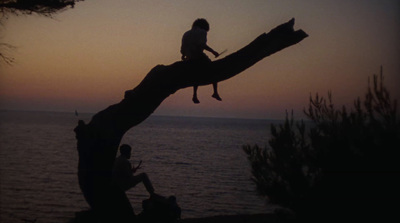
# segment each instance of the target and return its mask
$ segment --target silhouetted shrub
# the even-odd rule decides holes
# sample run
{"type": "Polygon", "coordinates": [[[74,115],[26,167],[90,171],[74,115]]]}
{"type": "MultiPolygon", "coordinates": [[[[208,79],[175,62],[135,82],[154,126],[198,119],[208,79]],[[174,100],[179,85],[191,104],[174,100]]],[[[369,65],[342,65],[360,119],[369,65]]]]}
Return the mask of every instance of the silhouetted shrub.
{"type": "Polygon", "coordinates": [[[375,217],[382,219],[393,214],[399,200],[400,158],[400,123],[396,117],[396,100],[392,101],[388,91],[383,85],[382,70],[380,76],[374,75],[372,87],[370,83],[363,104],[359,98],[354,103],[354,110],[348,112],[346,108],[336,109],[332,101],[332,94],[328,93],[328,99],[319,96],[311,97],[309,107],[303,111],[312,122],[296,122],[287,115],[284,124],[277,126],[271,125],[271,138],[268,145],[263,150],[258,146],[242,146],[251,164],[253,178],[259,194],[267,197],[270,202],[289,208],[295,212],[299,220],[316,220],[324,222],[330,219],[345,220],[341,218],[357,220],[375,217]]]}

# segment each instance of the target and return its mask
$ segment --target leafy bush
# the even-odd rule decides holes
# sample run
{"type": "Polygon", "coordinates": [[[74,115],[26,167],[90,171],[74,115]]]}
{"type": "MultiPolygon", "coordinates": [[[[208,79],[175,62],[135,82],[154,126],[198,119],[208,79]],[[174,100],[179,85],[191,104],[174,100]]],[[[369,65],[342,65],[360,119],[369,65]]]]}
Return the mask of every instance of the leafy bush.
{"type": "Polygon", "coordinates": [[[350,218],[354,220],[364,218],[389,216],[399,199],[400,160],[400,123],[397,119],[396,100],[391,101],[389,92],[383,85],[382,70],[380,76],[374,75],[372,86],[368,82],[368,90],[362,104],[359,98],[354,101],[354,110],[349,111],[343,106],[340,110],[334,107],[331,92],[326,99],[318,96],[311,97],[308,109],[303,111],[311,122],[295,122],[287,113],[285,122],[279,126],[271,125],[271,138],[268,146],[262,149],[258,146],[242,146],[251,164],[253,178],[259,194],[267,197],[270,202],[289,208],[294,211],[300,220],[319,220],[350,218]]]}

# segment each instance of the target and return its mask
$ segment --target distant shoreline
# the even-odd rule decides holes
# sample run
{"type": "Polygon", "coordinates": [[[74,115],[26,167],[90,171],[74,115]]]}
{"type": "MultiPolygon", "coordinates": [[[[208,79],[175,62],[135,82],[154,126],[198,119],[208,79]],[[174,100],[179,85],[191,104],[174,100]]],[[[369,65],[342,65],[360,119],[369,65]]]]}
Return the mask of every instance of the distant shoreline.
{"type": "MultiPolygon", "coordinates": [[[[237,120],[241,120],[262,121],[266,121],[281,122],[283,123],[285,121],[283,115],[281,119],[263,118],[253,118],[247,117],[249,118],[241,117],[225,117],[203,116],[193,116],[181,115],[183,116],[175,115],[162,115],[154,114],[149,117],[149,118],[153,117],[178,118],[182,118],[203,119],[216,119],[237,120]]],[[[45,113],[66,114],[70,114],[75,116],[75,110],[73,111],[58,111],[36,110],[26,110],[4,109],[0,109],[0,112],[8,112],[29,113],[45,113]]],[[[90,112],[82,111],[84,112],[77,111],[79,115],[81,115],[85,117],[92,116],[98,113],[99,112],[90,112]]]]}

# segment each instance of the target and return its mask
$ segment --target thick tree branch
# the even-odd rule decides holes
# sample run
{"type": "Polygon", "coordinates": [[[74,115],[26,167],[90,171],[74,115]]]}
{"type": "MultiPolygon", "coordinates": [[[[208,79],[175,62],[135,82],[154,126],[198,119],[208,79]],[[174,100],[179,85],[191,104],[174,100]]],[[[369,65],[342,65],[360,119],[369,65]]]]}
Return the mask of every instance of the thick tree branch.
{"type": "Polygon", "coordinates": [[[168,66],[160,65],[153,68],[139,85],[132,90],[126,92],[124,100],[118,104],[112,106],[96,115],[92,120],[96,125],[103,123],[114,123],[115,128],[125,132],[148,117],[158,106],[164,99],[178,90],[195,85],[206,85],[228,79],[242,72],[264,58],[285,48],[295,44],[307,37],[307,34],[303,30],[293,31],[294,18],[287,23],[281,25],[269,32],[261,35],[248,45],[236,52],[224,58],[208,64],[198,64],[187,62],[177,62],[168,66]],[[103,115],[109,112],[115,115],[103,115]],[[117,116],[115,112],[120,112],[121,114],[117,116]],[[141,121],[139,117],[143,117],[141,121]],[[112,119],[108,121],[105,120],[112,119]]]}
{"type": "Polygon", "coordinates": [[[261,35],[248,45],[236,52],[222,59],[209,63],[179,62],[166,66],[161,64],[153,68],[139,85],[132,90],[127,91],[123,100],[119,103],[111,106],[95,115],[87,126],[81,121],[75,131],[78,142],[79,160],[79,182],[84,195],[91,207],[100,210],[104,208],[115,216],[119,210],[115,210],[118,204],[126,210],[130,210],[123,195],[116,196],[115,191],[109,184],[111,177],[111,171],[114,159],[121,139],[126,131],[143,121],[153,113],[163,100],[180,89],[196,85],[205,85],[226,80],[242,72],[264,58],[283,49],[299,42],[308,36],[303,30],[294,31],[294,18],[288,22],[279,26],[267,33],[261,35]]]}

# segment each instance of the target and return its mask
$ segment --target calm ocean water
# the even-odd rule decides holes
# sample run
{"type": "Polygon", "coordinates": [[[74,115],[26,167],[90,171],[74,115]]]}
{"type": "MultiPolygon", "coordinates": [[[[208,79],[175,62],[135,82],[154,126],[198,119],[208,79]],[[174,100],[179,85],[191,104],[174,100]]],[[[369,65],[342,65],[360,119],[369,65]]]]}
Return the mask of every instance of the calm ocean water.
{"type": "MultiPolygon", "coordinates": [[[[175,194],[181,207],[183,218],[213,216],[213,215],[267,213],[273,211],[273,206],[267,205],[264,200],[256,194],[254,185],[250,179],[251,175],[249,164],[241,147],[245,144],[254,144],[263,145],[267,144],[271,120],[260,120],[172,117],[152,116],[144,122],[133,128],[124,136],[122,143],[129,143],[133,148],[132,164],[136,164],[142,159],[142,171],[147,173],[152,181],[157,193],[167,196],[175,194]]],[[[77,174],[78,157],[73,129],[77,124],[78,118],[72,113],[32,112],[18,112],[0,111],[0,222],[24,222],[37,219],[37,223],[68,222],[77,212],[88,209],[78,185],[77,174]]],[[[141,201],[148,197],[143,185],[139,184],[127,193],[136,213],[141,212],[141,201]]],[[[91,114],[80,114],[80,118],[90,122],[91,114]]]]}

